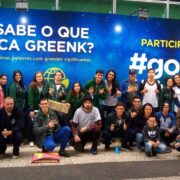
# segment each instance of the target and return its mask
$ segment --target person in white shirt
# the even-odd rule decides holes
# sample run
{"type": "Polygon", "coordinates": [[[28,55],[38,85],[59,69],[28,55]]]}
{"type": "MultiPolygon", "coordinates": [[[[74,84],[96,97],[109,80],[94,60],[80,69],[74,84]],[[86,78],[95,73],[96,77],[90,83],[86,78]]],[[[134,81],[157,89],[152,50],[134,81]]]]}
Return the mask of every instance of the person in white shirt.
{"type": "Polygon", "coordinates": [[[73,141],[75,150],[80,151],[84,151],[84,146],[86,145],[87,141],[92,141],[91,153],[94,155],[95,155],[99,152],[97,152],[97,147],[101,134],[101,117],[98,108],[94,107],[92,104],[92,100],[91,96],[87,95],[83,97],[83,105],[79,108],[76,111],[73,118],[72,125],[73,141]]]}
{"type": "Polygon", "coordinates": [[[153,68],[149,68],[151,69],[148,69],[148,74],[147,74],[148,76],[147,80],[143,81],[140,86],[140,92],[142,95],[143,96],[142,101],[142,105],[146,104],[147,103],[153,104],[152,105],[153,107],[155,112],[159,111],[158,110],[158,102],[159,94],[161,90],[161,86],[159,82],[155,79],[155,70],[153,68]]]}

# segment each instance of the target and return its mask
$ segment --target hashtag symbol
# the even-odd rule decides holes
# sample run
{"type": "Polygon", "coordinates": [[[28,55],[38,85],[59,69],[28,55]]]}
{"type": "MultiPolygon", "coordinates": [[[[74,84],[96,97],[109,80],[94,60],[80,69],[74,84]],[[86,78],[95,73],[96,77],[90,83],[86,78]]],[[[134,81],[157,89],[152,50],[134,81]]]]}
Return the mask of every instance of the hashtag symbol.
{"type": "Polygon", "coordinates": [[[141,57],[138,56],[138,53],[134,53],[134,55],[135,56],[131,57],[130,61],[131,59],[132,63],[129,67],[129,69],[134,69],[138,70],[138,74],[142,74],[145,69],[146,71],[146,66],[145,66],[147,61],[146,54],[147,53],[142,53],[141,57]]]}

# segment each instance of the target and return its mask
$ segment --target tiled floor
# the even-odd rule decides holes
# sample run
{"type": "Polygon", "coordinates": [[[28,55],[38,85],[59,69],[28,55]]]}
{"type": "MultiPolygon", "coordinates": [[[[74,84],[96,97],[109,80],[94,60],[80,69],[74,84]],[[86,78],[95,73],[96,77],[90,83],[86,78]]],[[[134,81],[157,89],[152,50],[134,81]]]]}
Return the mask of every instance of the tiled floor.
{"type": "MultiPolygon", "coordinates": [[[[36,152],[40,152],[40,149],[39,149],[35,147],[30,147],[26,145],[26,146],[21,147],[20,151],[20,155],[18,159],[12,159],[11,151],[12,153],[12,147],[8,147],[7,151],[6,152],[6,157],[2,159],[0,159],[0,167],[20,167],[46,165],[59,165],[78,164],[93,163],[114,162],[121,162],[140,161],[144,161],[175,160],[180,160],[180,153],[178,152],[174,149],[172,149],[172,153],[164,154],[160,154],[156,156],[158,157],[147,157],[146,158],[145,153],[141,152],[141,153],[136,150],[136,148],[133,149],[133,151],[126,151],[121,149],[119,154],[114,153],[114,148],[113,148],[109,151],[108,152],[104,150],[104,146],[103,145],[99,146],[98,155],[93,155],[89,152],[90,150],[90,145],[87,145],[84,153],[76,153],[72,147],[67,148],[67,151],[71,154],[71,158],[66,158],[62,157],[59,163],[44,163],[32,164],[31,161],[32,154],[36,152]]],[[[58,148],[56,150],[58,153],[58,148]]]]}

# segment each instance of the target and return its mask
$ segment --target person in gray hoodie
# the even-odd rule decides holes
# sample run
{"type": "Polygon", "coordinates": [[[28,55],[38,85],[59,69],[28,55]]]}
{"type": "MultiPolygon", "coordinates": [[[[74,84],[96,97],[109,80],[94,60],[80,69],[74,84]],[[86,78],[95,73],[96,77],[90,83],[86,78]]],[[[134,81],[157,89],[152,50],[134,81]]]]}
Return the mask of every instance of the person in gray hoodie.
{"type": "Polygon", "coordinates": [[[164,152],[167,150],[167,146],[165,144],[161,143],[160,136],[160,130],[158,126],[157,125],[157,121],[155,116],[150,116],[148,119],[148,120],[143,130],[143,138],[145,146],[145,152],[148,157],[155,156],[156,156],[157,153],[164,152]]]}

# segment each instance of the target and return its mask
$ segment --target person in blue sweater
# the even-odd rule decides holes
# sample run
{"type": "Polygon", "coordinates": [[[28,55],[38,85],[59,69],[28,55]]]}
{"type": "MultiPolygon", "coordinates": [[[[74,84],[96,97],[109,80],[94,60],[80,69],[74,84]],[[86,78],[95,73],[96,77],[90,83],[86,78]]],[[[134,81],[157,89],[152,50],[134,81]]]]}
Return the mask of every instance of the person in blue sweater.
{"type": "Polygon", "coordinates": [[[170,112],[170,106],[168,102],[164,102],[162,105],[162,111],[156,113],[156,116],[158,120],[160,128],[160,132],[162,140],[169,146],[171,142],[173,142],[176,138],[179,133],[177,128],[176,125],[176,120],[174,114],[170,112]]]}
{"type": "Polygon", "coordinates": [[[127,109],[131,108],[133,99],[135,95],[136,96],[139,95],[139,88],[140,84],[138,80],[136,78],[136,70],[134,69],[130,69],[129,72],[129,77],[128,79],[123,81],[120,86],[120,88],[122,92],[121,101],[122,101],[124,105],[125,103],[126,109],[127,109]]]}

